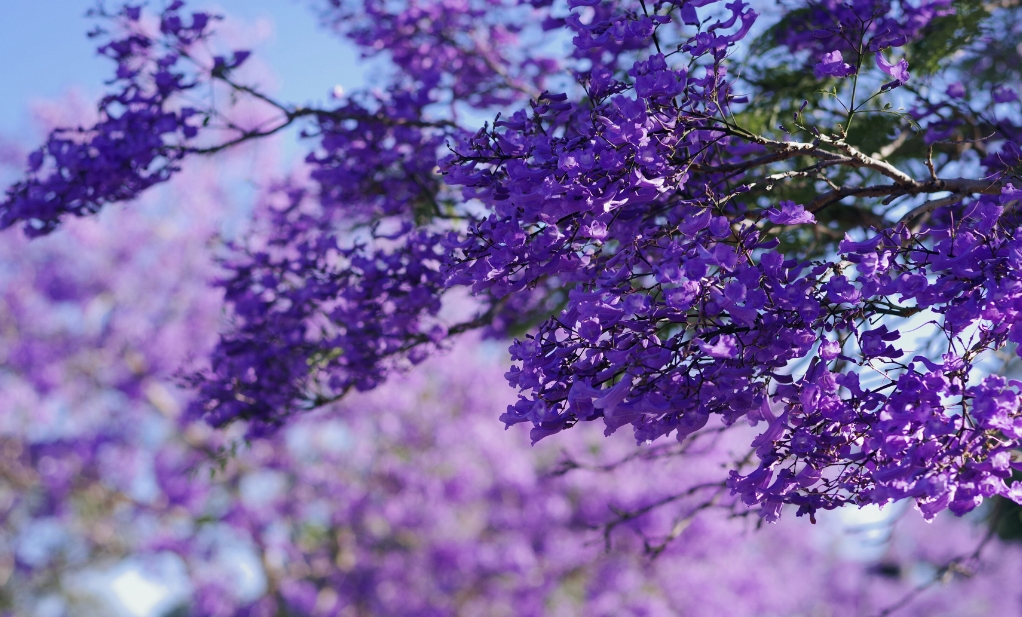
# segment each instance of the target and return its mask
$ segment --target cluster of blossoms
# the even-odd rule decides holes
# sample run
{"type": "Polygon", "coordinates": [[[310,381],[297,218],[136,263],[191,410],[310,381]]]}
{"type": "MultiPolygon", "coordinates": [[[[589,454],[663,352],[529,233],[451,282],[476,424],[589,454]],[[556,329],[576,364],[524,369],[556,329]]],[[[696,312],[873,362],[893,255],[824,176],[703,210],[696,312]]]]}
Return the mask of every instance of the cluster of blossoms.
{"type": "MultiPolygon", "coordinates": [[[[234,316],[205,368],[190,377],[199,394],[188,412],[218,426],[246,419],[250,437],[269,435],[296,413],[336,401],[350,390],[376,389],[392,374],[422,361],[468,329],[515,336],[507,379],[520,395],[501,417],[506,424],[531,423],[534,442],[584,422],[601,421],[609,434],[628,424],[641,445],[669,437],[685,443],[723,428],[738,436],[744,423],[763,428],[730,469],[729,492],[773,522],[787,503],[814,519],[818,510],[912,498],[929,519],[944,508],[963,515],[991,496],[1022,497],[1009,481],[1022,432],[1021,382],[997,375],[990,359],[1022,338],[1017,207],[1022,194],[1022,115],[1013,84],[1020,80],[1017,41],[1022,8],[870,0],[790,6],[752,42],[759,16],[747,2],[571,0],[564,6],[548,2],[329,2],[322,19],[369,55],[384,55],[393,64],[376,89],[322,109],[287,106],[234,79],[223,60],[195,72],[188,84],[209,82],[268,106],[279,116],[274,129],[246,131],[204,147],[165,146],[163,125],[191,140],[187,109],[130,135],[180,157],[215,152],[307,119],[307,170],[268,194],[251,235],[233,245],[220,281],[234,316]],[[572,38],[568,54],[549,54],[558,31],[572,38]],[[469,289],[477,301],[459,312],[458,289],[469,289]],[[473,131],[471,119],[496,114],[495,121],[473,131]]],[[[81,157],[96,174],[67,171],[27,179],[10,190],[3,220],[50,232],[60,212],[86,212],[136,193],[155,160],[132,151],[115,176],[91,149],[81,157]],[[97,196],[74,206],[47,182],[97,196]],[[110,196],[109,185],[131,194],[110,196]]],[[[166,63],[184,57],[206,26],[196,13],[191,31],[167,25],[182,7],[177,1],[162,15],[166,63]]],[[[131,83],[173,73],[144,68],[117,75],[131,83]]],[[[124,136],[101,121],[86,143],[124,136]]],[[[118,19],[131,32],[139,11],[128,6],[118,19]]],[[[147,59],[140,43],[123,53],[147,59]]],[[[212,101],[199,115],[218,117],[212,101]]]]}
{"type": "Polygon", "coordinates": [[[219,427],[239,418],[250,418],[250,437],[275,431],[290,414],[296,401],[313,395],[312,405],[318,406],[333,398],[338,398],[350,389],[369,390],[379,385],[391,369],[426,359],[429,347],[438,344],[450,331],[436,318],[442,307],[436,293],[443,288],[439,265],[443,257],[432,235],[405,224],[391,234],[373,227],[365,239],[350,247],[341,246],[333,234],[325,233],[316,216],[303,210],[302,191],[280,188],[269,202],[283,202],[282,210],[272,210],[271,230],[286,229],[285,235],[271,231],[263,248],[248,247],[223,264],[231,274],[222,282],[226,299],[233,304],[234,335],[212,351],[209,370],[191,378],[201,390],[190,415],[201,415],[219,427]],[[400,239],[396,249],[379,248],[400,239]],[[310,379],[320,394],[309,394],[310,379]]]}
{"type": "MultiPolygon", "coordinates": [[[[183,2],[171,3],[159,18],[159,35],[148,36],[140,26],[141,7],[126,5],[121,18],[131,26],[122,36],[112,38],[99,47],[98,52],[116,62],[117,70],[111,84],[116,90],[102,99],[98,110],[99,120],[88,127],[54,129],[45,146],[29,155],[29,175],[8,189],[0,207],[0,229],[24,222],[26,234],[39,235],[51,232],[65,215],[82,216],[95,213],[106,204],[134,199],[143,191],[169,178],[186,152],[186,144],[197,135],[202,121],[198,110],[181,104],[180,97],[198,85],[186,67],[186,51],[209,39],[212,18],[206,13],[182,14],[183,2]]],[[[239,65],[246,57],[242,54],[220,64],[219,71],[239,65]]],[[[93,36],[105,37],[106,33],[98,29],[93,36]]]]}
{"type": "Polygon", "coordinates": [[[437,2],[411,2],[399,6],[378,0],[355,3],[338,0],[327,0],[321,12],[324,23],[356,44],[365,57],[385,56],[399,72],[400,76],[395,82],[410,91],[422,93],[435,102],[479,108],[520,104],[523,95],[534,96],[540,92],[548,75],[556,74],[560,66],[555,57],[542,53],[542,39],[522,40],[522,24],[539,17],[547,29],[557,25],[530,10],[528,4],[498,0],[449,0],[437,2]]]}
{"type": "MultiPolygon", "coordinates": [[[[751,23],[752,10],[736,1],[723,17],[677,43],[701,69],[672,68],[660,52],[633,64],[630,83],[591,75],[587,101],[580,105],[554,95],[461,143],[444,162],[448,182],[465,187],[464,195],[492,206],[465,234],[450,236],[449,281],[500,297],[555,279],[571,289],[564,309],[510,349],[516,365],[507,376],[523,395],[503,417],[505,423],[532,422],[535,441],[582,421],[602,419],[609,433],[630,424],[640,444],[670,435],[682,441],[705,427],[713,415],[729,427],[742,419],[767,427],[751,444],[760,463],[750,472],[732,470],[729,487],[769,520],[776,520],[784,503],[796,504],[803,515],[849,503],[881,503],[913,496],[927,517],[947,507],[962,515],[993,494],[1017,497],[1007,483],[1018,438],[1019,382],[974,377],[981,352],[1003,348],[1012,338],[1018,290],[1014,212],[1021,194],[1009,181],[1017,171],[1014,142],[1002,139],[996,163],[983,159],[980,178],[940,178],[929,158],[930,179],[919,181],[878,154],[866,155],[847,134],[858,109],[852,101],[836,135],[820,131],[835,110],[796,111],[795,123],[812,141],[774,140],[749,130],[736,109],[723,58],[751,23]],[[932,348],[906,362],[896,322],[924,312],[944,347],[935,363],[932,348]],[[894,220],[859,200],[882,196],[884,205],[918,195],[945,194],[894,220]],[[820,241],[866,225],[843,223],[842,207],[867,212],[867,240],[820,241]],[[769,199],[775,184],[803,179],[804,204],[769,199]],[[908,226],[925,214],[933,216],[922,225],[908,226]],[[633,87],[635,99],[618,93],[633,87]]],[[[891,78],[873,97],[909,81],[906,60],[891,65],[880,52],[904,45],[924,31],[927,22],[952,13],[947,6],[905,11],[865,2],[834,13],[813,9],[775,27],[778,41],[793,51],[812,47],[791,32],[823,42],[835,38],[875,54],[879,70],[891,78]],[[803,20],[822,16],[840,21],[838,27],[808,31],[803,20]]],[[[818,71],[836,79],[855,75],[863,63],[837,70],[841,50],[824,52],[818,71]]],[[[655,45],[667,49],[665,27],[655,45]]]]}
{"type": "Polygon", "coordinates": [[[186,164],[158,199],[85,221],[73,221],[57,234],[30,242],[16,238],[2,247],[0,348],[6,351],[0,378],[6,395],[0,406],[0,603],[6,615],[70,614],[93,601],[90,575],[131,572],[178,590],[160,609],[198,617],[252,616],[579,615],[863,615],[897,605],[905,616],[1009,614],[1018,604],[1019,547],[1007,544],[987,546],[981,559],[973,555],[985,528],[946,516],[929,525],[907,512],[888,541],[886,526],[871,533],[878,545],[852,557],[839,549],[840,525],[811,534],[793,519],[755,532],[755,519],[717,516],[707,508],[733,511],[718,469],[749,434],[724,434],[636,451],[630,442],[580,430],[533,448],[523,433],[506,434],[494,419],[501,405],[502,369],[493,345],[464,340],[457,348],[374,390],[304,416],[276,433],[220,459],[242,427],[218,430],[186,418],[187,393],[174,388],[173,372],[215,342],[220,294],[204,283],[217,269],[202,249],[224,204],[209,198],[222,190],[220,168],[186,164]],[[655,561],[641,554],[645,545],[660,551],[655,561]],[[157,276],[148,265],[164,264],[157,276]]]}
{"type": "Polygon", "coordinates": [[[801,13],[786,20],[775,29],[776,41],[793,52],[803,52],[816,63],[812,67],[818,78],[826,76],[841,78],[851,76],[862,70],[864,62],[875,60],[877,66],[893,80],[887,87],[895,87],[909,81],[908,62],[904,58],[895,64],[888,61],[884,55],[889,48],[901,48],[911,41],[917,41],[932,33],[934,20],[959,15],[949,0],[913,3],[907,2],[836,2],[831,0],[808,5],[801,13]]]}
{"type": "Polygon", "coordinates": [[[370,2],[361,7],[334,5],[323,12],[323,22],[352,38],[370,56],[386,50],[396,70],[385,89],[347,96],[331,109],[285,110],[288,118],[311,115],[316,127],[305,134],[318,145],[307,157],[307,179],[293,179],[273,189],[258,212],[257,232],[233,246],[235,253],[223,263],[230,273],[222,284],[233,310],[234,330],[213,353],[209,369],[192,378],[200,391],[191,411],[220,426],[239,418],[250,420],[250,435],[270,433],[297,410],[321,405],[355,389],[365,391],[380,385],[390,373],[424,360],[453,334],[485,326],[500,336],[522,310],[544,313],[545,297],[525,299],[505,307],[489,306],[481,317],[454,323],[440,318],[445,284],[445,235],[465,215],[456,195],[436,172],[437,154],[450,141],[471,135],[454,121],[460,111],[522,102],[537,91],[557,64],[538,56],[507,58],[502,50],[515,51],[516,34],[497,18],[498,14],[518,15],[526,9],[496,4],[444,3],[400,8],[370,2]],[[483,14],[489,16],[476,29],[471,28],[483,14]]]}

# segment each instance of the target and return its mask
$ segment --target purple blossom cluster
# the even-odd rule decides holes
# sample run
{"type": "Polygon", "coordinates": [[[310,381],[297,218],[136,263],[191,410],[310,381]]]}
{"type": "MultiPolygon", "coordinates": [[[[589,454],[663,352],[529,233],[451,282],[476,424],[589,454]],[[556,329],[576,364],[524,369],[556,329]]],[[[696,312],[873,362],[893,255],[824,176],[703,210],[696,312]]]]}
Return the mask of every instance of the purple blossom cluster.
{"type": "Polygon", "coordinates": [[[542,23],[544,28],[556,27],[556,21],[550,18],[548,3],[540,2],[528,3],[503,0],[473,0],[415,1],[398,4],[375,0],[360,2],[328,0],[321,12],[322,21],[357,45],[364,57],[386,56],[397,73],[396,84],[413,92],[442,94],[442,102],[486,109],[520,103],[524,97],[531,97],[542,91],[545,80],[561,69],[557,59],[540,50],[536,35],[525,24],[542,23]]]}
{"type": "Polygon", "coordinates": [[[443,257],[436,239],[407,223],[388,231],[375,227],[350,247],[341,246],[330,228],[324,229],[314,207],[310,214],[302,191],[282,187],[278,196],[282,209],[269,209],[269,236],[262,247],[242,246],[222,266],[231,274],[219,282],[232,306],[233,338],[220,344],[210,356],[210,369],[190,378],[201,389],[191,412],[219,427],[240,418],[251,420],[250,437],[271,432],[296,411],[294,404],[315,395],[314,406],[339,397],[352,388],[364,391],[378,386],[394,368],[420,362],[449,332],[436,318],[441,306],[438,295],[443,286],[440,265],[443,257]]]}
{"type": "MultiPolygon", "coordinates": [[[[975,384],[974,364],[981,352],[999,349],[1009,342],[1013,238],[1012,216],[1018,193],[1009,183],[1011,162],[983,180],[933,178],[926,184],[844,140],[807,126],[812,142],[774,141],[752,134],[727,118],[730,85],[722,59],[748,27],[742,3],[732,3],[730,17],[677,44],[693,58],[708,57],[700,79],[684,68],[672,69],[660,53],[633,65],[634,100],[615,87],[590,89],[590,104],[579,107],[557,94],[462,143],[445,162],[448,181],[492,207],[453,248],[450,281],[503,297],[552,277],[571,287],[566,308],[510,348],[516,364],[507,376],[523,395],[501,418],[509,425],[529,421],[535,441],[581,422],[602,419],[609,433],[630,424],[639,444],[670,435],[681,441],[705,428],[713,415],[729,428],[742,419],[768,427],[751,445],[761,464],[751,474],[732,470],[731,491],[775,521],[784,503],[798,504],[800,516],[846,504],[887,503],[912,496],[928,518],[946,507],[961,515],[992,495],[1016,496],[1007,481],[1017,439],[1003,429],[1018,417],[1017,388],[994,376],[975,384]],[[794,248],[778,252],[787,228],[819,224],[817,216],[852,196],[915,194],[944,191],[981,195],[950,221],[909,229],[905,222],[922,213],[968,201],[959,198],[926,203],[865,242],[841,241],[834,256],[794,248]],[[842,163],[895,181],[893,185],[830,187],[810,203],[752,201],[759,187],[842,163]],[[939,337],[947,340],[942,364],[923,356],[899,363],[905,352],[891,345],[903,337],[891,320],[931,311],[939,337]],[[827,144],[832,150],[810,154],[819,164],[761,177],[763,165],[812,153],[827,144]],[[867,389],[859,381],[874,370],[882,379],[867,389]],[[730,36],[718,32],[739,23],[743,26],[730,36]]],[[[836,30],[813,33],[814,40],[842,32],[858,19],[857,37],[876,55],[878,67],[892,79],[879,92],[908,81],[907,62],[888,63],[881,50],[902,45],[945,10],[928,6],[919,19],[909,10],[900,30],[882,19],[891,8],[871,5],[867,16],[848,6],[836,30]]],[[[839,52],[823,54],[824,73],[842,72],[839,52]]]]}
{"type": "Polygon", "coordinates": [[[306,157],[308,181],[319,188],[314,192],[293,181],[273,188],[259,207],[258,229],[245,240],[231,244],[231,254],[221,262],[227,275],[219,281],[232,308],[233,331],[210,356],[210,368],[190,378],[202,392],[191,409],[194,415],[204,415],[213,425],[224,425],[238,418],[249,419],[251,436],[271,432],[296,411],[337,399],[351,389],[366,391],[382,383],[391,371],[420,362],[448,336],[449,327],[436,318],[441,308],[443,251],[438,232],[415,225],[445,213],[441,179],[435,172],[435,153],[456,127],[448,122],[428,119],[427,108],[436,101],[427,87],[416,91],[395,86],[389,93],[346,99],[338,107],[316,113],[318,148],[306,157]]]}
{"type": "Polygon", "coordinates": [[[955,15],[956,11],[949,0],[940,0],[917,2],[895,2],[875,0],[857,0],[853,2],[828,1],[812,2],[789,13],[774,26],[772,34],[775,42],[794,52],[808,51],[816,76],[842,78],[857,74],[865,62],[875,59],[876,65],[892,79],[887,89],[908,82],[908,61],[903,58],[896,63],[887,62],[883,50],[902,47],[924,37],[932,30],[935,20],[955,15]]]}
{"type": "MultiPolygon", "coordinates": [[[[23,223],[27,235],[50,234],[65,215],[93,215],[106,204],[132,200],[147,189],[172,177],[186,151],[186,144],[197,135],[203,119],[198,109],[181,104],[181,96],[198,85],[186,66],[185,52],[210,37],[211,15],[204,13],[183,14],[184,1],[171,2],[159,16],[159,34],[147,34],[140,24],[141,7],[126,4],[116,18],[119,33],[109,36],[102,29],[91,33],[96,37],[109,38],[98,49],[98,53],[116,62],[116,74],[109,83],[115,89],[99,102],[96,122],[87,127],[54,129],[45,145],[28,156],[28,176],[8,188],[0,209],[0,229],[23,223]]],[[[221,71],[239,65],[245,58],[239,54],[229,62],[222,61],[221,71]]]]}
{"type": "MultiPolygon", "coordinates": [[[[500,335],[500,318],[519,307],[482,309],[487,318],[451,324],[438,319],[445,291],[443,237],[463,212],[436,172],[437,153],[453,138],[466,132],[453,121],[455,104],[488,107],[526,98],[556,66],[531,56],[514,76],[499,68],[513,64],[499,51],[517,37],[498,21],[475,33],[464,30],[490,9],[511,10],[515,8],[454,3],[406,7],[393,14],[386,5],[371,3],[358,7],[335,5],[324,12],[322,19],[348,36],[370,56],[386,48],[396,69],[386,89],[344,97],[333,109],[308,110],[316,126],[305,135],[318,144],[305,160],[315,192],[293,184],[281,187],[260,209],[259,230],[246,242],[234,244],[234,253],[222,263],[230,275],[221,282],[233,311],[233,330],[210,358],[210,369],[192,376],[201,393],[192,411],[219,426],[240,418],[251,420],[251,436],[274,430],[296,411],[333,401],[351,389],[372,390],[392,372],[422,362],[452,334],[487,325],[500,335]],[[421,55],[427,47],[442,58],[421,55]],[[384,46],[381,41],[400,40],[400,45],[384,46]],[[422,224],[436,220],[441,224],[429,227],[422,224]]],[[[541,297],[524,305],[543,305],[541,297]]]]}

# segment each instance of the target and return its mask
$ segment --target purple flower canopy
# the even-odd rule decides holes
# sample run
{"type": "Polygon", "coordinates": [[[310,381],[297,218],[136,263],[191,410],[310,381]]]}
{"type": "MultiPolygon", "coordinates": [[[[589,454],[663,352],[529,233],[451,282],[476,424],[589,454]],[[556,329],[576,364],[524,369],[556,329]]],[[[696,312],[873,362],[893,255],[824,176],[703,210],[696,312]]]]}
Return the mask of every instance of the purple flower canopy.
{"type": "Polygon", "coordinates": [[[185,415],[225,429],[241,423],[248,439],[270,438],[298,415],[377,388],[445,350],[469,331],[511,341],[506,380],[519,395],[499,416],[506,425],[528,424],[534,443],[594,421],[609,435],[628,425],[637,444],[687,443],[717,434],[744,435],[746,455],[728,463],[727,494],[773,522],[787,505],[812,519],[825,510],[912,500],[928,519],[945,510],[964,515],[992,497],[1017,499],[1012,467],[1022,409],[1019,374],[993,365],[1009,346],[1022,341],[1022,240],[1018,228],[1022,127],[1013,84],[1019,79],[1012,7],[985,7],[972,14],[946,1],[815,2],[783,9],[766,29],[753,28],[760,15],[744,0],[640,3],[476,0],[402,3],[324,1],[320,20],[366,55],[388,60],[374,88],[319,106],[278,102],[246,73],[250,52],[222,46],[214,30],[219,18],[175,2],[158,12],[131,4],[104,14],[99,50],[117,65],[94,124],[54,130],[0,205],[0,226],[22,225],[30,236],[48,235],[66,221],[136,197],[182,173],[186,162],[231,151],[298,125],[309,153],[294,174],[262,184],[249,233],[223,244],[216,281],[228,309],[218,341],[183,377],[193,394],[185,415]],[[258,123],[234,118],[244,105],[260,110],[258,123]],[[959,22],[961,39],[936,40],[959,22]],[[968,43],[981,35],[992,44],[983,51],[968,43]]]}

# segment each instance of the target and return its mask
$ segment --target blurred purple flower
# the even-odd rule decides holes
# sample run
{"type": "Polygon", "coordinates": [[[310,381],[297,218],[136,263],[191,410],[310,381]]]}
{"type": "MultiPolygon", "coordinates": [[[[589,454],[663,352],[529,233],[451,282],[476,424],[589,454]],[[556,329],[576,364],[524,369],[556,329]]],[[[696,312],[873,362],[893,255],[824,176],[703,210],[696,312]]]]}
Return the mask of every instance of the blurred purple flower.
{"type": "Polygon", "coordinates": [[[884,56],[882,51],[877,51],[875,55],[877,66],[885,73],[894,79],[883,87],[886,89],[897,87],[907,82],[910,77],[907,60],[903,58],[895,64],[889,63],[884,56]]]}

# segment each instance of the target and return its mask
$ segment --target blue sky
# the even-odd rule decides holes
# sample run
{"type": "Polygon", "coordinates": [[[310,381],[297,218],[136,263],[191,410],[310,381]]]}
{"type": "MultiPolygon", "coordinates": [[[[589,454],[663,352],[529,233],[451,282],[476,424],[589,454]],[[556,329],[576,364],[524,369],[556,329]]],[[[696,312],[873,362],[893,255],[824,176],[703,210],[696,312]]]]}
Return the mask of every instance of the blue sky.
{"type": "MultiPolygon", "coordinates": [[[[103,82],[112,72],[112,63],[96,55],[95,46],[85,35],[92,23],[83,16],[96,0],[16,0],[4,3],[4,17],[0,23],[0,132],[10,137],[26,138],[32,135],[28,126],[27,104],[34,98],[53,99],[75,86],[92,96],[101,95],[103,82]]],[[[364,71],[353,48],[319,28],[308,3],[297,0],[190,0],[189,7],[198,10],[213,10],[250,21],[265,17],[274,23],[274,34],[268,42],[255,50],[277,71],[280,99],[296,102],[324,100],[335,84],[350,90],[365,84],[364,71]]],[[[159,6],[164,3],[157,0],[152,5],[159,6]]]]}

